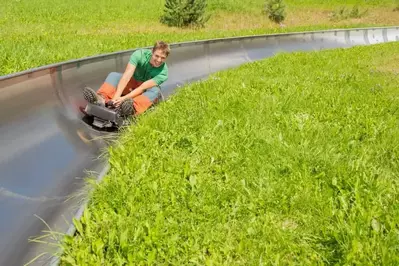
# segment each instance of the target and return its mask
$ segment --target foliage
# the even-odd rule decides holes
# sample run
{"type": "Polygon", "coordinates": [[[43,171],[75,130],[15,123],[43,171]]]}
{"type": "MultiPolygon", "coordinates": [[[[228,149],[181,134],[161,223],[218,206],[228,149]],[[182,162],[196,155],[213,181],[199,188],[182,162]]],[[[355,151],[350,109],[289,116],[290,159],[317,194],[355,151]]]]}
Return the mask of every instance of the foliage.
{"type": "Polygon", "coordinates": [[[164,13],[161,17],[160,22],[165,24],[169,26],[182,27],[193,26],[197,26],[204,27],[205,23],[210,19],[209,15],[205,14],[207,5],[206,0],[166,0],[165,5],[164,13]]]}
{"type": "MultiPolygon", "coordinates": [[[[208,0],[207,4],[212,12],[213,19],[208,22],[206,28],[172,28],[158,22],[163,11],[159,1],[135,0],[118,0],[114,2],[103,0],[68,1],[58,0],[49,1],[43,0],[31,0],[29,1],[3,1],[0,11],[0,76],[41,66],[79,58],[151,45],[157,40],[161,39],[171,43],[176,42],[238,36],[313,30],[324,30],[333,27],[346,28],[387,25],[397,25],[399,21],[399,16],[393,17],[382,16],[378,21],[351,21],[340,23],[315,21],[309,22],[304,18],[293,21],[285,27],[274,28],[259,10],[265,11],[265,0],[253,0],[249,2],[234,0],[208,0]],[[251,17],[245,16],[250,13],[251,17]]],[[[285,0],[290,7],[290,13],[300,16],[307,13],[303,7],[318,11],[325,8],[326,2],[317,0],[285,0]]],[[[383,8],[392,3],[392,0],[346,0],[346,5],[358,3],[360,7],[371,4],[379,8],[383,8]]],[[[329,8],[341,5],[343,0],[328,1],[329,8]]]]}
{"type": "Polygon", "coordinates": [[[399,225],[399,162],[398,96],[399,80],[398,72],[399,43],[395,43],[316,52],[284,53],[262,61],[248,64],[213,75],[207,80],[183,87],[167,101],[148,113],[140,117],[135,126],[127,128],[120,140],[120,145],[110,148],[110,171],[92,194],[92,200],[77,227],[77,236],[66,240],[61,265],[135,265],[141,264],[162,265],[243,265],[270,264],[289,265],[295,264],[316,265],[399,265],[397,229],[399,225]]]}
{"type": "Polygon", "coordinates": [[[267,13],[269,19],[273,21],[273,22],[280,23],[285,20],[286,16],[285,5],[284,0],[267,0],[266,3],[266,15],[267,13]]]}
{"type": "Polygon", "coordinates": [[[360,18],[364,16],[368,13],[368,9],[361,11],[360,10],[359,6],[355,5],[350,9],[349,10],[345,7],[341,7],[336,10],[333,11],[330,17],[333,21],[343,20],[353,18],[360,18]]]}
{"type": "Polygon", "coordinates": [[[393,10],[395,12],[399,11],[399,0],[396,0],[395,2],[395,6],[393,10]]]}

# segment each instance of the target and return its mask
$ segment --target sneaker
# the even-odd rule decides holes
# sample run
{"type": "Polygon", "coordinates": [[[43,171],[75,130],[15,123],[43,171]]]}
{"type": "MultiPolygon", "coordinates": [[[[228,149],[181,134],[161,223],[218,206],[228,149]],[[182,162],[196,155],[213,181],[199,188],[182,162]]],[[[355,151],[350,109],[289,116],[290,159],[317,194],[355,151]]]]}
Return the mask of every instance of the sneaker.
{"type": "Polygon", "coordinates": [[[102,103],[100,97],[94,90],[89,87],[85,87],[83,90],[83,95],[85,100],[90,103],[93,104],[100,104],[102,103]]]}
{"type": "Polygon", "coordinates": [[[118,115],[121,116],[128,116],[133,114],[134,110],[133,104],[133,100],[131,98],[127,98],[129,99],[124,100],[120,105],[117,110],[118,115]]]}

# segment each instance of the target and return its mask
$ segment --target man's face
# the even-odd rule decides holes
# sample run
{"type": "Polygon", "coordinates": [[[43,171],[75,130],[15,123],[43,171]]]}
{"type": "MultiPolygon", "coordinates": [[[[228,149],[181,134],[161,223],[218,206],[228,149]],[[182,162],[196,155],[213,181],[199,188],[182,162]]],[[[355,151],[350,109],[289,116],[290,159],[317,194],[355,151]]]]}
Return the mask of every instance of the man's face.
{"type": "Polygon", "coordinates": [[[153,52],[150,63],[155,67],[159,67],[165,61],[167,57],[165,53],[161,50],[158,49],[158,50],[153,51],[153,52]]]}

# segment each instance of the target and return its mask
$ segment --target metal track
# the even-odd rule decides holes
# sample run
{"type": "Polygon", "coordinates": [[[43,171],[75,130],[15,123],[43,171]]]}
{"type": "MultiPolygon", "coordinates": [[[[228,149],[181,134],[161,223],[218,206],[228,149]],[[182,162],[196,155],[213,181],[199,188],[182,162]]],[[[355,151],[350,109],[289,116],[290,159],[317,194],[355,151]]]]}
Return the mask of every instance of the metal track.
{"type": "MultiPolygon", "coordinates": [[[[74,227],[70,225],[73,215],[78,218],[82,212],[85,192],[81,190],[84,186],[83,178],[87,176],[86,170],[101,172],[108,166],[106,160],[94,160],[107,145],[106,141],[94,138],[104,134],[90,130],[81,120],[77,106],[84,103],[81,91],[85,85],[98,88],[108,74],[114,71],[123,72],[133,50],[124,51],[59,63],[0,77],[0,212],[0,265],[22,265],[44,251],[52,252],[46,244],[28,243],[28,239],[45,234],[41,230],[48,230],[42,219],[56,232],[73,233],[74,227]],[[76,196],[66,201],[72,195],[76,196]]],[[[337,48],[346,48],[358,45],[368,45],[386,42],[399,41],[399,27],[348,29],[251,36],[179,43],[171,45],[172,52],[168,60],[170,78],[163,87],[166,98],[177,88],[183,84],[204,78],[215,72],[272,56],[279,52],[308,51],[337,48]]],[[[52,261],[40,259],[30,265],[48,265],[52,261]]]]}

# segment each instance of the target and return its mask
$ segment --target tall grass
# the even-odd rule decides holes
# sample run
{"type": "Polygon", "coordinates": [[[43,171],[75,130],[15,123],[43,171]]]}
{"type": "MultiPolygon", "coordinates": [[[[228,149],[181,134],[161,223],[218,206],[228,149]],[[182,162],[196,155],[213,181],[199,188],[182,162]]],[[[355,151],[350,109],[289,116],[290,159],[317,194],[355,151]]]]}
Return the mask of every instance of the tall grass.
{"type": "Polygon", "coordinates": [[[399,43],[388,43],[379,45],[308,53],[280,54],[275,57],[212,75],[208,80],[187,86],[148,114],[141,116],[136,126],[126,129],[120,141],[122,145],[110,148],[111,170],[91,196],[92,200],[81,221],[77,223],[77,235],[66,239],[62,265],[69,263],[81,265],[120,264],[184,264],[215,265],[296,264],[307,265],[322,264],[395,265],[399,263],[398,241],[399,201],[398,179],[399,167],[399,131],[398,127],[399,85],[399,43]]]}
{"type": "Polygon", "coordinates": [[[147,1],[143,0],[119,0],[115,2],[102,0],[96,1],[92,0],[80,1],[73,0],[67,1],[56,0],[52,1],[37,0],[23,1],[2,1],[0,11],[0,75],[3,75],[47,64],[104,53],[151,45],[157,40],[163,39],[169,42],[176,42],[203,39],[245,35],[320,29],[369,26],[396,25],[399,21],[393,8],[387,8],[392,5],[391,0],[373,1],[346,1],[286,0],[287,12],[286,27],[281,28],[273,23],[262,12],[265,7],[265,1],[261,0],[244,1],[232,0],[208,0],[208,10],[212,16],[204,29],[180,29],[167,27],[158,22],[163,10],[164,0],[147,1]],[[329,15],[323,11],[328,10],[332,11],[342,5],[352,5],[356,3],[361,7],[373,4],[383,14],[376,20],[371,16],[361,20],[334,22],[329,20],[329,15]]]}

